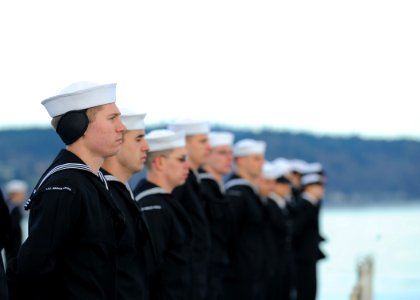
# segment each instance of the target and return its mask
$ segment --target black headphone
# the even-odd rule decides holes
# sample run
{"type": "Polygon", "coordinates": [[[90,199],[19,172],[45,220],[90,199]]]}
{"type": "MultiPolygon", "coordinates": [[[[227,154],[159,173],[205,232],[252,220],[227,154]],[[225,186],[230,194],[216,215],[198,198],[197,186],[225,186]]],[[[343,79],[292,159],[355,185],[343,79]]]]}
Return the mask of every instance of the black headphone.
{"type": "Polygon", "coordinates": [[[62,116],[57,125],[56,131],[60,137],[66,145],[70,145],[82,136],[85,132],[88,126],[89,122],[88,117],[86,113],[86,109],[82,110],[70,111],[62,115],[62,116]]]}

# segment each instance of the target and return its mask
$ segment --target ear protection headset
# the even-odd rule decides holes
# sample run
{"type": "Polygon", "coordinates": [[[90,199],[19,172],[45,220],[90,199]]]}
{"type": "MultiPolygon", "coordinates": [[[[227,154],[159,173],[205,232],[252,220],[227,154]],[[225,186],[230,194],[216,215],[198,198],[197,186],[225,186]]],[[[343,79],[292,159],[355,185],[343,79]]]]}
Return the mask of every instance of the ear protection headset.
{"type": "Polygon", "coordinates": [[[89,122],[88,117],[86,113],[86,109],[82,110],[70,111],[64,114],[59,121],[57,125],[56,131],[57,133],[66,145],[70,145],[82,136],[85,132],[88,126],[89,122]]]}

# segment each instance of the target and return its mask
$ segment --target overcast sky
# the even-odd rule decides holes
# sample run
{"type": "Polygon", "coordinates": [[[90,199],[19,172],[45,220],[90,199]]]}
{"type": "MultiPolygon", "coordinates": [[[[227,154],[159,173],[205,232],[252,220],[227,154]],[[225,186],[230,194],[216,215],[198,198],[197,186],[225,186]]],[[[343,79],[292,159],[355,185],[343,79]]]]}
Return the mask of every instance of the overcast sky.
{"type": "Polygon", "coordinates": [[[118,105],[148,113],[146,120],[149,124],[187,117],[204,118],[211,122],[258,128],[264,126],[323,134],[355,134],[367,137],[420,137],[420,1],[377,1],[367,0],[338,1],[230,1],[182,1],[41,1],[35,1],[2,1],[0,5],[0,29],[1,35],[0,64],[2,116],[0,120],[0,128],[33,125],[48,125],[50,118],[40,102],[44,99],[59,93],[66,86],[76,81],[85,80],[101,83],[117,82],[118,105]]]}

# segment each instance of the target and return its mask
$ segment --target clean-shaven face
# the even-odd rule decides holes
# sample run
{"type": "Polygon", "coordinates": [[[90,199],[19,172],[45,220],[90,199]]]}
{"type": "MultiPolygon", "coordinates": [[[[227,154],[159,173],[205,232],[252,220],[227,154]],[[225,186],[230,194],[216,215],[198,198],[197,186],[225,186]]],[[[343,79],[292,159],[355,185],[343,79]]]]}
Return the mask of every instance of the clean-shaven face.
{"type": "Polygon", "coordinates": [[[149,146],[145,138],[145,130],[140,129],[138,130],[129,130],[124,133],[123,143],[117,155],[117,158],[121,166],[129,172],[127,173],[133,174],[140,171],[144,168],[145,161],[147,156],[147,151],[149,150],[149,146]]]}
{"type": "Polygon", "coordinates": [[[103,105],[101,109],[97,111],[93,120],[89,124],[87,129],[82,138],[89,149],[93,154],[104,158],[115,155],[119,151],[122,141],[123,133],[126,129],[120,118],[120,112],[115,103],[103,105]]]}
{"type": "Polygon", "coordinates": [[[229,145],[223,145],[219,146],[213,147],[210,151],[207,161],[207,165],[208,165],[216,172],[221,175],[229,174],[232,170],[232,164],[233,158],[232,147],[229,145]]]}
{"type": "Polygon", "coordinates": [[[209,154],[210,148],[207,134],[197,134],[195,135],[187,136],[186,141],[186,146],[189,158],[191,163],[193,167],[198,167],[206,162],[209,154]]]}
{"type": "Polygon", "coordinates": [[[187,150],[183,147],[181,148],[177,148],[172,151],[167,155],[161,157],[162,161],[162,165],[164,169],[166,180],[170,185],[173,188],[180,185],[184,184],[188,176],[189,170],[189,165],[187,157],[187,150]]]}

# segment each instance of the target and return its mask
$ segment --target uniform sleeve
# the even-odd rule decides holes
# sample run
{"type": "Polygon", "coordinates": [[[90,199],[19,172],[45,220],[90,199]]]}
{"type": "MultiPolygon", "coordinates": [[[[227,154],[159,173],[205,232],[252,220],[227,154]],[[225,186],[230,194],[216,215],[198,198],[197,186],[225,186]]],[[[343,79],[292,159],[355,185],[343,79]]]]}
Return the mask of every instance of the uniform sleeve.
{"type": "Polygon", "coordinates": [[[154,249],[150,249],[155,253],[156,262],[155,267],[161,263],[166,249],[170,234],[171,223],[171,219],[169,211],[163,203],[156,201],[149,201],[148,202],[146,198],[141,204],[141,209],[144,217],[147,223],[152,243],[154,249]]]}
{"type": "Polygon", "coordinates": [[[16,270],[18,274],[27,275],[34,275],[47,274],[51,273],[56,264],[57,253],[67,244],[72,233],[77,230],[80,211],[81,198],[79,193],[72,189],[67,190],[59,190],[41,191],[33,200],[29,218],[29,233],[28,237],[22,245],[17,258],[16,270]]]}
{"type": "Polygon", "coordinates": [[[243,200],[243,195],[240,189],[231,189],[227,191],[226,196],[227,201],[229,206],[229,213],[232,218],[231,225],[232,223],[232,233],[234,234],[239,231],[241,226],[242,220],[242,216],[244,212],[245,208],[244,206],[245,204],[243,200]]]}
{"type": "Polygon", "coordinates": [[[317,215],[317,211],[316,207],[307,201],[303,199],[297,207],[293,217],[293,232],[295,236],[299,236],[300,235],[306,230],[309,225],[307,224],[313,224],[314,220],[315,220],[317,215]]]}
{"type": "Polygon", "coordinates": [[[9,237],[10,225],[10,218],[8,209],[3,197],[2,191],[0,189],[0,252],[7,243],[9,237]]]}

